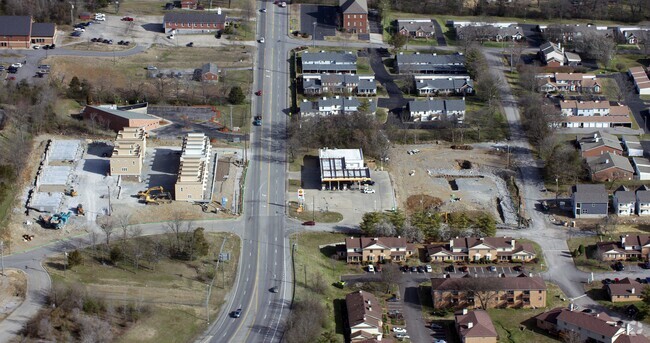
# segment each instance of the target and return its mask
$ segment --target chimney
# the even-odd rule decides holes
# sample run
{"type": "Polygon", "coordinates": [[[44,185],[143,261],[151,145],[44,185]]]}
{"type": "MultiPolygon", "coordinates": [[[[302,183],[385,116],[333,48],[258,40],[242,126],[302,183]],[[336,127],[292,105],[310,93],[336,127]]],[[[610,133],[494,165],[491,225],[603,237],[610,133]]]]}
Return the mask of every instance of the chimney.
{"type": "Polygon", "coordinates": [[[575,305],[572,303],[569,304],[569,309],[570,311],[574,311],[575,309],[575,305]]]}
{"type": "Polygon", "coordinates": [[[635,294],[635,288],[633,288],[635,287],[631,288],[631,294],[635,294]]]}
{"type": "Polygon", "coordinates": [[[630,335],[631,331],[631,327],[630,323],[626,323],[625,326],[625,330],[627,335],[630,335]]]}
{"type": "Polygon", "coordinates": [[[453,250],[454,244],[454,239],[450,239],[449,245],[451,250],[452,248],[453,250]]]}
{"type": "Polygon", "coordinates": [[[479,239],[480,241],[484,241],[484,237],[480,237],[479,239]]]}
{"type": "Polygon", "coordinates": [[[218,15],[221,15],[222,13],[221,9],[222,8],[218,7],[217,12],[218,15]]]}
{"type": "Polygon", "coordinates": [[[468,312],[467,308],[463,308],[462,313],[464,315],[466,315],[468,312]]]}
{"type": "Polygon", "coordinates": [[[532,277],[533,275],[533,274],[529,272],[528,275],[528,277],[532,277]]]}
{"type": "Polygon", "coordinates": [[[610,162],[610,160],[609,159],[605,159],[605,164],[611,163],[610,162]]]}
{"type": "Polygon", "coordinates": [[[468,324],[467,322],[467,328],[469,329],[473,328],[473,322],[469,322],[468,324]]]}
{"type": "Polygon", "coordinates": [[[511,248],[514,249],[515,249],[515,239],[511,239],[510,242],[511,248]]]}
{"type": "MultiPolygon", "coordinates": [[[[370,312],[372,311],[372,307],[370,305],[368,308],[369,313],[370,312]]],[[[364,318],[364,320],[365,320],[365,319],[364,318]]]]}
{"type": "Polygon", "coordinates": [[[372,238],[373,241],[378,241],[378,238],[374,237],[376,238],[372,238]]]}

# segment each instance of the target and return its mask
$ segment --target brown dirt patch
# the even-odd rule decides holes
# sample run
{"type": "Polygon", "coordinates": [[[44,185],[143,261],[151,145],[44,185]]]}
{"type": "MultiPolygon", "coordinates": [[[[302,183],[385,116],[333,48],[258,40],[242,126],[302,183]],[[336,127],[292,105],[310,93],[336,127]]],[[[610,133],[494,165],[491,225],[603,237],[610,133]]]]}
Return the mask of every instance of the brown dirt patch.
{"type": "Polygon", "coordinates": [[[0,320],[5,319],[16,308],[24,301],[26,292],[27,282],[26,276],[23,271],[6,269],[5,271],[6,277],[0,277],[0,320]]]}
{"type": "Polygon", "coordinates": [[[443,203],[442,199],[424,194],[415,195],[409,196],[406,202],[408,210],[414,211],[418,209],[428,209],[435,208],[439,206],[443,203]]]}

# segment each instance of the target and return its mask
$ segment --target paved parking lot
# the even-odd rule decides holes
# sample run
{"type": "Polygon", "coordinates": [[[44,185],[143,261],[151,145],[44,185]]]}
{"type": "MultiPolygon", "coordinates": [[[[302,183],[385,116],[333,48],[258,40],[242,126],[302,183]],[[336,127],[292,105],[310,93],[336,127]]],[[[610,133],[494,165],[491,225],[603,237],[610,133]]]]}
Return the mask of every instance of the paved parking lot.
{"type": "Polygon", "coordinates": [[[315,40],[324,40],[326,36],[335,36],[338,15],[337,12],[337,7],[333,6],[326,6],[302,4],[300,7],[301,11],[300,15],[301,31],[311,35],[313,33],[315,40]],[[317,23],[315,31],[313,24],[315,22],[317,23]]]}

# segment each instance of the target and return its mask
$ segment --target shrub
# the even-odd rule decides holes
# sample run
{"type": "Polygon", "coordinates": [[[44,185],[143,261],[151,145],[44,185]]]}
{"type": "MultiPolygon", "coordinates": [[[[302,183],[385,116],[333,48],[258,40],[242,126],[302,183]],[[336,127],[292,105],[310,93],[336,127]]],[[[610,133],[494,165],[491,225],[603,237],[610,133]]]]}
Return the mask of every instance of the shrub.
{"type": "Polygon", "coordinates": [[[578,251],[580,255],[584,255],[585,253],[585,246],[581,244],[580,244],[578,248],[578,251]]]}
{"type": "Polygon", "coordinates": [[[123,259],[123,253],[121,249],[117,246],[114,246],[110,251],[110,255],[109,257],[112,263],[115,264],[123,259]]]}
{"type": "Polygon", "coordinates": [[[69,268],[72,268],[83,263],[83,258],[82,254],[78,250],[74,250],[67,255],[67,263],[69,268]]]}
{"type": "Polygon", "coordinates": [[[243,92],[240,86],[233,86],[230,91],[228,97],[228,101],[232,104],[242,104],[244,101],[246,97],[243,92]]]}

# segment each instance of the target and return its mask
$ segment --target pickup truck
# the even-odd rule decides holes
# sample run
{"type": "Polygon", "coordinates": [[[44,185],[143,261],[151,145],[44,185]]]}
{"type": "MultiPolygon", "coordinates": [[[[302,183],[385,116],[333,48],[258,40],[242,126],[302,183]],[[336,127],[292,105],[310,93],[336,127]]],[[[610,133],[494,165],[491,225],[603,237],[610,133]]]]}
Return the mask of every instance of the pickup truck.
{"type": "Polygon", "coordinates": [[[257,126],[261,126],[262,124],[262,116],[255,116],[254,119],[254,125],[257,126]]]}

